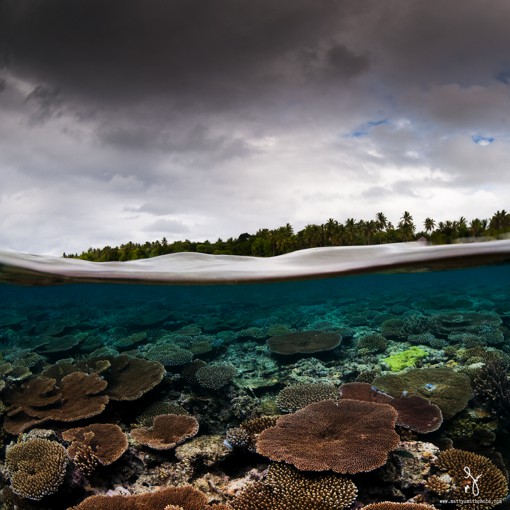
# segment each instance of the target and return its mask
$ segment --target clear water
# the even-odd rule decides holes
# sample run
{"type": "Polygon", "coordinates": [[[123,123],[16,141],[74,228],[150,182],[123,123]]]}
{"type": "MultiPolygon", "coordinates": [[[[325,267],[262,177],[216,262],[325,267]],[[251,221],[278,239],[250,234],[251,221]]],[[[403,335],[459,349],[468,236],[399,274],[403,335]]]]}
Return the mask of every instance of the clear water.
{"type": "MultiPolygon", "coordinates": [[[[29,352],[37,352],[42,358],[29,370],[35,374],[64,359],[76,362],[101,354],[124,353],[146,359],[152,345],[172,342],[184,349],[191,349],[201,340],[210,346],[193,357],[208,363],[230,363],[237,369],[233,381],[217,391],[188,384],[182,374],[186,365],[167,365],[165,381],[136,401],[114,404],[115,413],[107,413],[95,421],[114,419],[127,431],[140,412],[155,401],[178,402],[199,420],[202,434],[224,434],[227,428],[273,408],[276,395],[285,385],[312,382],[331,382],[335,384],[368,378],[390,371],[383,359],[417,344],[428,354],[416,363],[416,367],[449,366],[458,370],[470,363],[480,362],[480,351],[495,352],[504,359],[510,355],[510,263],[493,266],[435,272],[361,275],[318,280],[263,284],[195,286],[96,284],[74,284],[50,287],[26,287],[0,283],[0,347],[3,359],[13,366],[23,362],[29,352]],[[412,316],[435,317],[470,317],[452,332],[464,333],[489,315],[495,335],[466,340],[434,332],[438,342],[412,341],[404,334],[399,338],[389,336],[386,349],[377,353],[360,350],[358,340],[369,333],[381,333],[384,322],[390,319],[404,319],[412,316]],[[307,330],[336,331],[343,336],[340,346],[330,351],[286,357],[270,353],[265,341],[276,332],[307,330]],[[67,335],[80,337],[78,344],[53,353],[50,345],[67,335]],[[146,333],[144,342],[126,343],[122,340],[134,333],[146,333]],[[470,358],[465,352],[476,347],[478,351],[470,358]]],[[[459,437],[459,426],[445,424],[432,438],[452,438],[455,446],[475,450],[485,454],[500,451],[509,466],[507,423],[490,416],[490,411],[480,421],[480,426],[495,428],[495,437],[485,447],[467,434],[459,437]]],[[[24,382],[6,373],[4,379],[7,387],[19,386],[24,382]]],[[[75,424],[47,422],[43,426],[58,431],[75,424]]],[[[484,409],[484,402],[472,398],[467,409],[484,409]]]]}

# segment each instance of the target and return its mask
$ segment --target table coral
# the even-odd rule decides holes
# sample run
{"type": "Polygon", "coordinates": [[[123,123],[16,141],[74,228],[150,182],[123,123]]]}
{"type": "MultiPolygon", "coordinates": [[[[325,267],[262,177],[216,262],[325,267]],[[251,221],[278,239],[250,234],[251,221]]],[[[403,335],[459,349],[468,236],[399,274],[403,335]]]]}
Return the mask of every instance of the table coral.
{"type": "Polygon", "coordinates": [[[276,461],[282,461],[292,464],[302,471],[321,471],[330,470],[340,473],[356,473],[370,471],[385,464],[389,452],[398,446],[400,439],[394,428],[398,414],[390,405],[352,400],[342,400],[338,402],[328,400],[309,405],[293,414],[283,416],[277,421],[276,426],[261,432],[257,442],[257,452],[276,461]]]}
{"type": "Polygon", "coordinates": [[[131,430],[131,437],[137,442],[141,444],[157,450],[168,450],[173,448],[187,439],[195,436],[198,432],[199,426],[198,422],[194,417],[183,415],[168,414],[155,417],[153,423],[152,427],[142,427],[131,430]]]}
{"type": "Polygon", "coordinates": [[[4,393],[7,404],[7,415],[4,420],[4,427],[7,432],[17,435],[34,426],[50,420],[70,422],[88,418],[100,414],[105,408],[109,400],[107,396],[102,393],[108,384],[97,374],[87,374],[83,372],[73,372],[63,377],[61,381],[40,376],[32,379],[23,384],[18,388],[13,388],[4,393]]]}
{"type": "Polygon", "coordinates": [[[168,487],[149,493],[133,495],[97,496],[90,496],[78,505],[67,510],[159,510],[172,509],[176,508],[180,510],[206,510],[210,508],[217,510],[228,510],[228,506],[222,505],[208,505],[206,495],[190,486],[183,486],[181,487],[168,487]]]}
{"type": "Polygon", "coordinates": [[[376,377],[371,384],[395,397],[401,396],[403,392],[412,395],[417,395],[425,398],[440,408],[444,419],[448,420],[466,407],[468,402],[473,396],[470,379],[466,374],[457,372],[449,367],[435,367],[431,368],[412,369],[398,374],[389,374],[376,377]]]}
{"type": "Polygon", "coordinates": [[[62,433],[62,438],[71,443],[67,450],[69,457],[76,461],[77,457],[80,458],[80,452],[87,451],[90,449],[90,453],[97,459],[98,463],[105,466],[111,464],[121,457],[128,447],[128,440],[126,435],[118,425],[98,423],[83,427],[68,429],[62,433]]]}

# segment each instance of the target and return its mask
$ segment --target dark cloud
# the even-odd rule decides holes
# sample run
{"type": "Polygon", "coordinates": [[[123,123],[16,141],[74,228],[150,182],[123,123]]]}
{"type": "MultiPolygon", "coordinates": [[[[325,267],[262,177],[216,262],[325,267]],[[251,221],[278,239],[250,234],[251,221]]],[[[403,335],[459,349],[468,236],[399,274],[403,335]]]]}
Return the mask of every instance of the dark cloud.
{"type": "MultiPolygon", "coordinates": [[[[314,48],[341,27],[343,17],[357,10],[353,1],[334,2],[330,0],[263,0],[256,2],[245,0],[171,0],[154,0],[149,3],[142,0],[27,0],[5,0],[0,14],[3,20],[0,29],[3,33],[12,71],[37,83],[60,88],[66,96],[97,101],[111,106],[128,101],[136,103],[158,96],[177,103],[198,108],[219,108],[253,98],[277,87],[288,84],[300,70],[300,66],[290,72],[283,63],[306,48],[314,48]]],[[[327,65],[338,72],[359,73],[365,65],[362,57],[358,57],[341,45],[329,50],[327,65]]]]}
{"type": "Polygon", "coordinates": [[[43,85],[38,85],[26,98],[26,102],[35,106],[30,119],[34,122],[44,122],[57,115],[62,105],[62,100],[59,88],[50,88],[43,85]]]}

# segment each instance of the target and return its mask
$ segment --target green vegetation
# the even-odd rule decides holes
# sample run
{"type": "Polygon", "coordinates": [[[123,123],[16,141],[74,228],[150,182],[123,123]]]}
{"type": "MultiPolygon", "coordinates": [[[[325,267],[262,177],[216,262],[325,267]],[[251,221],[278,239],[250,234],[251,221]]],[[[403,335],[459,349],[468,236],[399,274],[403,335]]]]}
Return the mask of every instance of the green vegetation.
{"type": "Polygon", "coordinates": [[[404,370],[406,368],[415,366],[417,361],[427,356],[429,354],[422,349],[416,346],[410,348],[392,355],[386,358],[381,359],[390,369],[392,371],[396,372],[404,370]]]}
{"type": "Polygon", "coordinates": [[[166,238],[152,242],[146,242],[142,244],[130,242],[119,247],[90,248],[81,254],[62,254],[68,258],[78,258],[91,261],[122,261],[153,257],[166,254],[181,252],[194,252],[214,254],[244,255],[266,257],[284,254],[297,250],[316,247],[364,245],[411,241],[424,237],[434,244],[448,244],[462,238],[497,237],[510,232],[510,214],[504,210],[496,212],[490,219],[474,219],[469,222],[463,216],[458,220],[441,222],[437,222],[431,218],[426,218],[422,230],[418,231],[410,213],[406,210],[395,227],[381,211],[377,213],[374,220],[357,220],[349,217],[343,224],[332,218],[322,225],[310,224],[295,234],[290,224],[274,229],[260,229],[255,234],[243,233],[238,237],[225,240],[194,242],[187,240],[169,243],[166,238]]]}

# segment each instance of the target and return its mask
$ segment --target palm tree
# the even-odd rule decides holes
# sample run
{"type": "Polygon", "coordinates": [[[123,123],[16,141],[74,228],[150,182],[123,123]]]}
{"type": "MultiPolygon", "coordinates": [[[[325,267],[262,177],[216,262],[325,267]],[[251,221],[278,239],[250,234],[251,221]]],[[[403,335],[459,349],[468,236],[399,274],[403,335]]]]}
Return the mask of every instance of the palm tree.
{"type": "Polygon", "coordinates": [[[471,232],[472,237],[478,237],[484,230],[483,223],[480,219],[476,218],[470,222],[469,228],[471,232]]]}
{"type": "Polygon", "coordinates": [[[400,220],[398,227],[402,235],[402,239],[405,243],[414,234],[415,228],[412,216],[408,211],[404,211],[403,215],[400,220]]]}
{"type": "Polygon", "coordinates": [[[356,236],[356,223],[354,219],[355,218],[348,218],[345,223],[345,229],[347,244],[351,245],[351,246],[355,244],[356,236]]]}
{"type": "MultiPolygon", "coordinates": [[[[376,231],[380,234],[386,230],[388,225],[388,221],[386,216],[385,216],[383,212],[380,212],[376,213],[376,231]]],[[[378,241],[381,242],[381,236],[378,241]]],[[[387,237],[386,235],[386,239],[387,241],[387,237]]]]}
{"type": "Polygon", "coordinates": [[[427,217],[424,221],[424,227],[427,234],[430,234],[431,232],[435,227],[435,220],[429,217],[427,217]]]}

